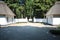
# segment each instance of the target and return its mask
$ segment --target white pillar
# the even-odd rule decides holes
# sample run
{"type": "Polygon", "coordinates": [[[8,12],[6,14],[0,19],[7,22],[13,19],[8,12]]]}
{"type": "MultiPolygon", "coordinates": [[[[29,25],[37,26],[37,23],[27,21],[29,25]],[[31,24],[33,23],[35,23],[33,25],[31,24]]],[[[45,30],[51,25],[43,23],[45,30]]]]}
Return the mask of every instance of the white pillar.
{"type": "Polygon", "coordinates": [[[33,19],[33,22],[36,22],[35,16],[33,19]]]}

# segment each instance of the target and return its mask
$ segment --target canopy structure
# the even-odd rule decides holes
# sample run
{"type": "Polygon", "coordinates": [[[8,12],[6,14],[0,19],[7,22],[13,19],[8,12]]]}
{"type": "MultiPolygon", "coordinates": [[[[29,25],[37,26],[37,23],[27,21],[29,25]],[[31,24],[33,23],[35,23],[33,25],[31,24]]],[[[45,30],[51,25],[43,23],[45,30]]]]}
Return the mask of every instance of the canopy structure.
{"type": "Polygon", "coordinates": [[[10,9],[5,2],[1,1],[0,2],[0,15],[3,14],[1,15],[6,15],[15,16],[15,15],[10,9]]]}
{"type": "Polygon", "coordinates": [[[48,11],[46,15],[59,15],[60,13],[60,1],[57,1],[54,6],[53,5],[49,11],[48,11]]]}

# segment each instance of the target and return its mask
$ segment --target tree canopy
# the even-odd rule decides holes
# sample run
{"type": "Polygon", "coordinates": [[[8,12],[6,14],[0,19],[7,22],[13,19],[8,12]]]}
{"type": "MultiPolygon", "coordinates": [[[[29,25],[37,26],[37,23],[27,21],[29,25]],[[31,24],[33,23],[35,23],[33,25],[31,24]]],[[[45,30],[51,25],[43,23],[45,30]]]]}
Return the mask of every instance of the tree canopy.
{"type": "MultiPolygon", "coordinates": [[[[54,5],[57,0],[4,0],[13,12],[16,14],[16,18],[23,18],[27,17],[30,18],[34,17],[39,18],[44,18],[45,15],[48,10],[54,5]]],[[[58,0],[58,1],[59,1],[60,0],[58,0]]]]}

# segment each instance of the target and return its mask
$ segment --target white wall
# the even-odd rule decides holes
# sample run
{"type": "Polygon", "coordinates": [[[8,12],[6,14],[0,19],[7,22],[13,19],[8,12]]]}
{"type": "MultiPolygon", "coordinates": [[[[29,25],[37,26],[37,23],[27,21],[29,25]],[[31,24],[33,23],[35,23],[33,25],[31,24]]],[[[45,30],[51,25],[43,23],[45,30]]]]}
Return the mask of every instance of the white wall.
{"type": "Polygon", "coordinates": [[[53,24],[53,19],[51,18],[47,18],[47,23],[49,24],[53,24]]]}
{"type": "Polygon", "coordinates": [[[26,18],[22,18],[18,19],[14,19],[14,22],[28,22],[28,19],[26,18]]]}
{"type": "Polygon", "coordinates": [[[53,25],[59,25],[60,23],[60,18],[53,18],[53,25]]]}
{"type": "Polygon", "coordinates": [[[0,16],[0,25],[7,25],[7,22],[6,17],[2,16],[0,16]]]}
{"type": "Polygon", "coordinates": [[[33,21],[36,22],[42,22],[46,23],[47,20],[45,19],[38,18],[34,18],[33,21]]]}
{"type": "Polygon", "coordinates": [[[53,15],[48,15],[46,17],[48,25],[49,24],[53,24],[53,15]]]}
{"type": "Polygon", "coordinates": [[[13,19],[14,21],[13,17],[9,17],[8,20],[8,24],[9,24],[13,23],[13,19]]]}
{"type": "Polygon", "coordinates": [[[0,16],[0,25],[5,25],[13,23],[22,22],[28,22],[28,19],[26,18],[15,19],[12,17],[8,17],[8,21],[7,22],[7,17],[3,16],[0,16]]]}
{"type": "Polygon", "coordinates": [[[8,16],[7,14],[6,19],[8,19],[7,22],[8,24],[15,23],[14,20],[14,16],[8,16]]]}

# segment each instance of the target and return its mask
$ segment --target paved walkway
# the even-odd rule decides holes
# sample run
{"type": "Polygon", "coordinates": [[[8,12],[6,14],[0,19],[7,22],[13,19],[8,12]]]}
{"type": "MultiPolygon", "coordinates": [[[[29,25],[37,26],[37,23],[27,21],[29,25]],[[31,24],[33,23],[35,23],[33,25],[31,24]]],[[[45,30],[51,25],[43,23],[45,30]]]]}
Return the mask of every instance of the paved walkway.
{"type": "Polygon", "coordinates": [[[40,29],[39,27],[27,26],[13,26],[15,27],[10,26],[12,27],[8,26],[10,27],[0,28],[0,40],[60,40],[60,36],[56,36],[49,33],[49,30],[53,28],[42,27],[40,29]]]}
{"type": "MultiPolygon", "coordinates": [[[[44,27],[40,25],[39,27],[37,26],[35,26],[37,24],[33,24],[35,25],[33,27],[31,24],[33,23],[29,23],[29,25],[21,26],[14,26],[4,27],[0,28],[0,40],[60,40],[60,36],[58,36],[54,35],[49,32],[50,29],[53,29],[53,27],[44,27]]],[[[27,24],[28,24],[28,23],[27,22],[27,24]]],[[[46,24],[46,26],[47,26],[47,25],[46,24]]]]}

